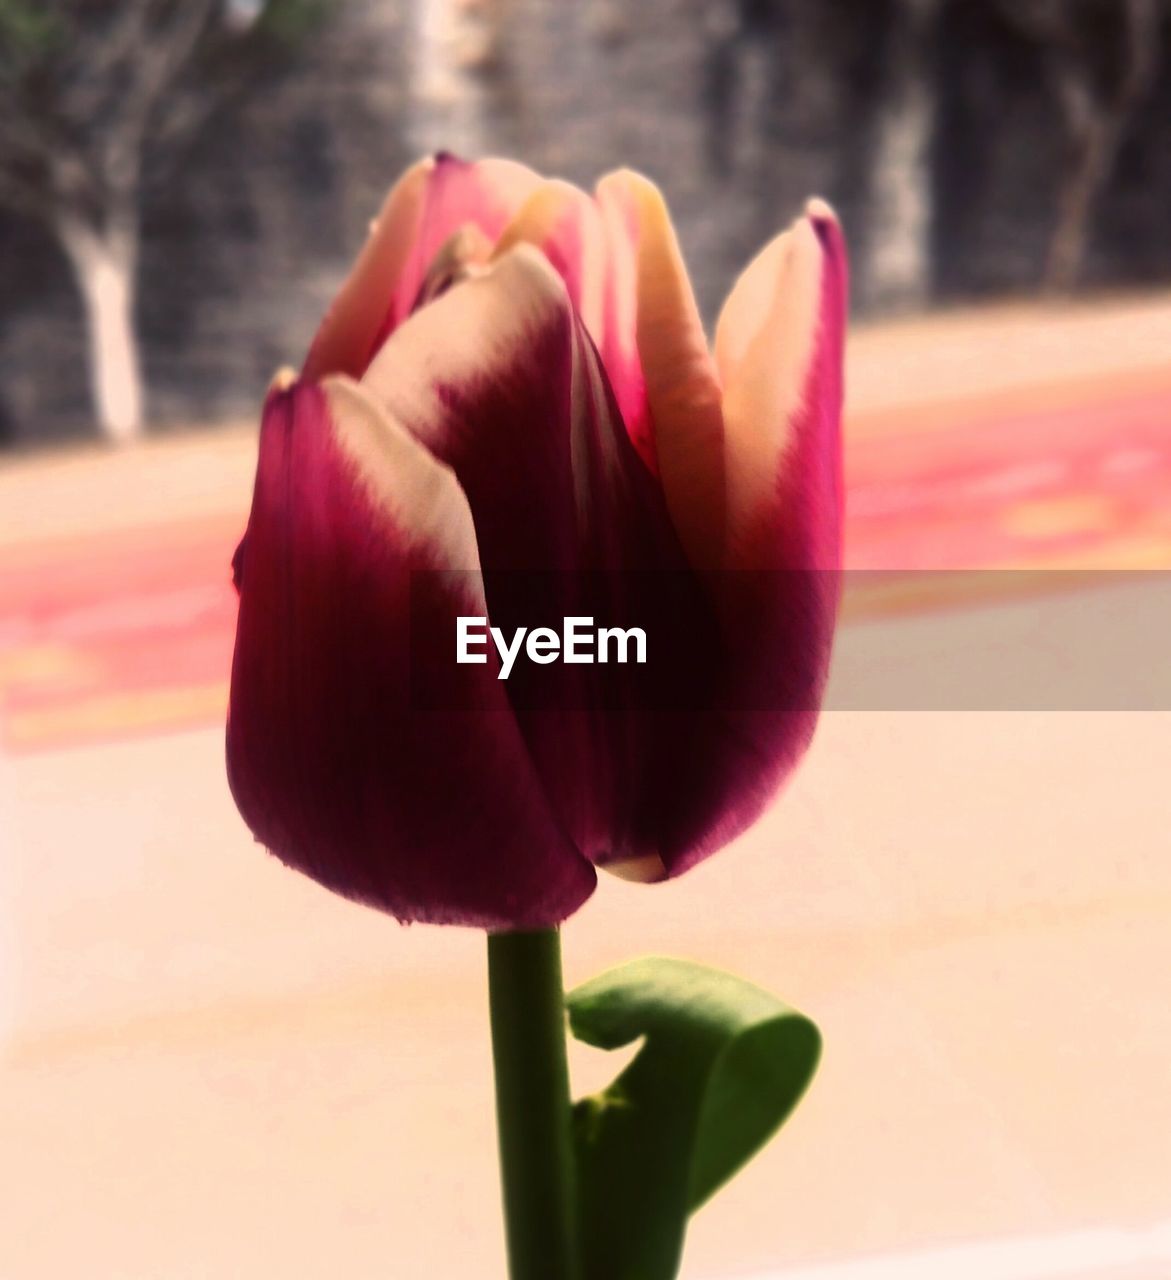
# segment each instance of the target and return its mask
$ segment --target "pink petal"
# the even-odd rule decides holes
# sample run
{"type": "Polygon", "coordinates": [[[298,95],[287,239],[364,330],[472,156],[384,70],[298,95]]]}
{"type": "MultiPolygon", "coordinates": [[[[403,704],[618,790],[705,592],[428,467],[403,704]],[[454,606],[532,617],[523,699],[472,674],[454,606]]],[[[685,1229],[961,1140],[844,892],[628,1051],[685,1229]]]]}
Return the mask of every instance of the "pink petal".
{"type": "Polygon", "coordinates": [[[605,230],[597,205],[583,192],[569,183],[555,179],[541,182],[505,227],[495,247],[494,257],[502,257],[519,244],[527,243],[539,249],[564,281],[569,297],[595,344],[601,346],[604,332],[604,298],[607,267],[605,230]]]}
{"type": "Polygon", "coordinates": [[[521,242],[537,246],[565,281],[568,293],[599,353],[630,437],[650,470],[657,471],[645,386],[637,346],[636,323],[637,292],[636,257],[637,229],[612,200],[593,199],[569,183],[554,180],[542,183],[518,211],[501,236],[495,252],[498,257],[521,242]]]}
{"type": "MultiPolygon", "coordinates": [[[[621,173],[600,183],[597,206],[606,252],[601,296],[587,264],[597,260],[597,222],[559,185],[537,198],[485,275],[453,284],[408,318],[428,268],[402,263],[360,387],[334,378],[320,391],[301,384],[270,398],[244,564],[229,746],[233,790],[254,831],[287,860],[334,887],[412,919],[448,920],[494,927],[548,923],[573,911],[594,884],[584,856],[644,879],[677,874],[716,850],[753,821],[800,757],[816,722],[837,605],[841,510],[839,417],[846,267],[838,228],[822,205],[751,265],[730,297],[717,332],[717,379],[666,210],[647,180],[621,173]],[[452,635],[457,614],[485,612],[506,630],[583,612],[610,626],[645,618],[676,660],[646,685],[629,672],[556,666],[546,684],[495,681],[495,669],[406,659],[419,599],[434,636],[452,635]],[[565,277],[525,243],[536,240],[565,277]]],[[[425,249],[430,261],[452,231],[449,219],[425,249]]]]}
{"type": "Polygon", "coordinates": [[[360,376],[368,363],[376,337],[386,317],[389,306],[413,252],[414,243],[435,167],[431,158],[417,162],[393,186],[371,228],[368,239],[324,319],[311,346],[302,371],[306,380],[315,381],[333,372],[360,376]]]}
{"type": "Polygon", "coordinates": [[[833,214],[819,202],[793,229],[768,246],[746,270],[730,296],[719,322],[716,350],[724,386],[729,531],[724,571],[710,579],[717,589],[727,659],[707,723],[697,728],[710,747],[701,773],[706,796],[694,808],[695,821],[685,841],[663,859],[672,875],[689,868],[752,823],[797,763],[813,735],[827,674],[840,591],[842,504],[840,415],[847,278],[844,246],[833,214]]]}
{"type": "MultiPolygon", "coordinates": [[[[659,648],[654,680],[666,679],[669,650],[681,656],[711,635],[711,615],[674,533],[659,487],[632,447],[597,355],[562,281],[542,255],[524,243],[500,257],[486,275],[459,284],[413,317],[390,338],[370,368],[362,385],[454,472],[471,506],[492,621],[510,634],[515,626],[560,625],[565,615],[594,616],[599,625],[627,625],[634,610],[649,612],[659,648]],[[640,574],[656,579],[645,592],[640,574]]],[[[639,686],[644,669],[559,665],[512,672],[507,688],[554,809],[582,852],[598,863],[658,854],[678,779],[674,763],[687,718],[654,713],[639,686]]],[[[667,704],[691,706],[691,690],[668,689],[667,704]]]]}
{"type": "Polygon", "coordinates": [[[541,179],[525,166],[503,158],[469,162],[444,154],[420,160],[392,188],[363,250],[315,338],[302,373],[307,379],[317,380],[334,371],[359,377],[386,336],[411,312],[433,259],[447,240],[464,225],[472,224],[493,242],[541,179]]]}
{"type": "Polygon", "coordinates": [[[541,182],[540,176],[526,166],[508,159],[492,158],[475,161],[464,161],[448,154],[441,154],[435,158],[411,256],[395,296],[394,325],[401,323],[413,308],[418,290],[434,257],[449,237],[467,223],[477,227],[489,241],[495,242],[515,214],[541,182]]]}
{"type": "Polygon", "coordinates": [[[451,666],[440,690],[428,686],[434,668],[411,660],[412,626],[421,616],[432,629],[454,636],[455,616],[485,612],[471,514],[455,478],[353,382],[334,377],[320,387],[303,382],[271,394],[265,408],[254,499],[240,566],[240,604],[227,739],[229,778],[238,806],[257,838],[284,861],[338,892],[410,920],[466,924],[491,929],[547,926],[575,911],[594,888],[594,870],[576,853],[550,809],[493,666],[451,666]]]}
{"type": "Polygon", "coordinates": [[[647,568],[659,567],[660,539],[674,540],[656,484],[632,451],[600,360],[563,281],[542,254],[524,243],[499,256],[485,275],[466,280],[417,313],[390,337],[368,370],[362,385],[456,474],[469,499],[484,567],[500,570],[625,567],[632,559],[647,568]],[[653,525],[636,538],[627,537],[622,521],[642,522],[653,507],[653,525]]]}
{"type": "Polygon", "coordinates": [[[826,204],[813,201],[809,213],[765,248],[741,275],[723,308],[717,327],[716,356],[722,383],[729,526],[726,563],[730,568],[817,567],[835,571],[840,566],[841,476],[840,416],[847,279],[845,253],[837,222],[826,204]]]}
{"type": "MultiPolygon", "coordinates": [[[[719,564],[723,541],[724,514],[723,437],[719,384],[679,245],[662,195],[650,180],[628,170],[603,177],[597,189],[599,203],[619,245],[623,226],[634,244],[633,283],[621,283],[618,304],[628,306],[631,295],[635,298],[634,335],[654,439],[653,450],[670,514],[692,564],[702,569],[719,564]]],[[[629,354],[617,355],[606,349],[607,367],[629,368],[629,354]]]]}

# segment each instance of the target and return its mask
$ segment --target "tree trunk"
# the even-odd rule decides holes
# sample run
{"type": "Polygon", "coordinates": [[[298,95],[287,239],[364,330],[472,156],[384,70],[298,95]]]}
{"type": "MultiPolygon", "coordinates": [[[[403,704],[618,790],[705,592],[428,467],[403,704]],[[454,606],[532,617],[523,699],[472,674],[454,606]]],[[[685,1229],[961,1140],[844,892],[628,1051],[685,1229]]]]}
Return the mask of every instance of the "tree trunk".
{"type": "Polygon", "coordinates": [[[134,319],[137,234],[132,219],[120,220],[100,231],[78,219],[64,218],[57,224],[59,237],[73,268],[85,309],[91,394],[97,423],[103,435],[117,444],[138,438],[143,428],[143,391],[138,336],[134,319]]]}
{"type": "Polygon", "coordinates": [[[931,228],[934,210],[931,163],[935,108],[932,57],[934,29],[939,7],[936,0],[902,0],[892,33],[873,150],[870,186],[870,233],[863,288],[872,305],[897,308],[921,306],[929,296],[931,280],[931,228]]]}
{"type": "Polygon", "coordinates": [[[1111,171],[1119,143],[1121,131],[1116,121],[1101,114],[1087,123],[1074,144],[1076,157],[1059,191],[1057,221],[1049,243],[1044,274],[1044,287],[1047,293],[1060,296],[1072,293],[1078,284],[1087,254],[1093,212],[1111,171]]]}
{"type": "Polygon", "coordinates": [[[1087,51],[1069,53],[1057,47],[1051,51],[1049,72],[1064,115],[1071,144],[1072,158],[1059,195],[1057,220],[1049,245],[1044,279],[1047,292],[1069,294],[1076,288],[1086,259],[1096,205],[1109,180],[1134,111],[1155,83],[1159,62],[1160,11],[1155,0],[1126,0],[1117,19],[1123,24],[1123,61],[1117,88],[1112,95],[1102,95],[1095,90],[1092,59],[1087,51]]]}
{"type": "Polygon", "coordinates": [[[412,84],[407,114],[407,135],[416,151],[451,151],[467,159],[487,152],[486,129],[492,118],[493,90],[500,87],[503,36],[510,0],[413,0],[411,11],[413,32],[412,84]]]}

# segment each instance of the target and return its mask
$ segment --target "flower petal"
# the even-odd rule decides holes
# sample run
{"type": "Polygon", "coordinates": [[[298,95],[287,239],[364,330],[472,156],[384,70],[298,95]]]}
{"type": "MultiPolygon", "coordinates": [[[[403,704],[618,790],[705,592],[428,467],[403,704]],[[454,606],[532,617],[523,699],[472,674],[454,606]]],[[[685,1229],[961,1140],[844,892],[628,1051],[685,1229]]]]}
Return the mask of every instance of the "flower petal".
{"type": "Polygon", "coordinates": [[[483,564],[494,569],[571,570],[640,564],[645,568],[661,568],[662,539],[675,543],[656,484],[633,451],[615,407],[604,368],[561,279],[543,255],[527,244],[519,244],[498,258],[484,275],[461,282],[413,317],[389,339],[368,370],[362,385],[456,474],[470,501],[483,564]],[[639,525],[638,537],[624,524],[639,525]]]}
{"type": "Polygon", "coordinates": [[[528,167],[515,161],[498,158],[468,161],[443,153],[435,158],[410,260],[397,292],[395,323],[401,323],[413,308],[416,295],[435,256],[449,237],[466,224],[473,224],[490,241],[495,242],[515,214],[541,182],[540,176],[528,167]]]}
{"type": "Polygon", "coordinates": [[[499,257],[521,242],[538,247],[564,280],[571,299],[599,353],[629,436],[649,469],[657,472],[645,386],[638,354],[635,325],[636,303],[635,229],[611,202],[603,204],[567,182],[552,179],[538,187],[513,218],[497,243],[495,256],[499,257]]]}
{"type": "MultiPolygon", "coordinates": [[[[516,626],[560,625],[566,616],[595,617],[597,625],[627,626],[636,611],[660,643],[653,676],[656,692],[673,674],[692,679],[685,656],[711,632],[704,622],[709,612],[675,534],[658,484],[636,454],[611,393],[600,360],[559,276],[540,253],[523,243],[499,258],[485,275],[462,282],[413,317],[391,337],[371,366],[362,385],[454,472],[469,500],[481,557],[491,620],[510,635],[516,626]]],[[[638,685],[643,669],[560,664],[526,673],[514,669],[507,686],[520,723],[555,810],[579,849],[596,862],[658,855],[677,780],[672,743],[680,742],[680,719],[650,713],[638,685]]]]}
{"type": "Polygon", "coordinates": [[[719,384],[678,242],[662,195],[654,184],[639,174],[624,170],[605,176],[598,185],[596,197],[615,232],[625,224],[635,237],[635,337],[653,429],[655,457],[672,519],[694,567],[705,568],[719,565],[723,544],[724,510],[723,437],[719,384]]]}
{"type": "Polygon", "coordinates": [[[836,219],[824,202],[814,201],[806,216],[764,248],[740,277],[725,304],[717,325],[716,358],[722,383],[729,528],[727,564],[730,568],[816,568],[836,571],[840,564],[841,488],[840,412],[847,280],[844,248],[836,219]]]}
{"type": "Polygon", "coordinates": [[[646,464],[657,475],[659,471],[654,432],[638,344],[638,253],[639,231],[637,214],[630,202],[618,200],[599,191],[594,198],[605,230],[607,246],[607,270],[604,303],[604,334],[599,349],[633,443],[646,464]]]}
{"type": "Polygon", "coordinates": [[[307,355],[302,372],[307,381],[316,381],[333,372],[359,376],[368,364],[372,349],[413,249],[415,238],[436,162],[429,157],[416,163],[397,181],[389,193],[377,218],[372,222],[368,239],[322,322],[307,355]]]}
{"type": "Polygon", "coordinates": [[[467,223],[476,227],[493,242],[539,181],[537,173],[514,161],[492,158],[470,163],[442,153],[415,163],[394,186],[371,230],[371,234],[313,342],[302,373],[308,380],[317,380],[334,371],[360,377],[383,339],[411,313],[433,259],[450,237],[467,223]]]}
{"type": "Polygon", "coordinates": [[[227,743],[230,783],[239,808],[256,836],[284,861],[343,894],[410,920],[466,924],[491,929],[547,926],[571,914],[592,891],[595,871],[573,848],[551,811],[492,665],[445,669],[441,690],[427,687],[433,668],[410,660],[412,628],[418,618],[454,637],[456,616],[485,613],[472,519],[456,478],[354,383],[333,377],[321,387],[303,382],[271,393],[264,412],[256,487],[244,548],[227,743]]]}
{"type": "Polygon", "coordinates": [[[813,735],[827,673],[840,590],[842,502],[840,425],[846,289],[845,254],[837,224],[827,207],[817,202],[792,230],[771,243],[746,270],[726,303],[717,332],[716,352],[725,387],[724,410],[728,487],[729,538],[724,571],[710,579],[717,587],[726,659],[710,715],[699,733],[706,744],[706,763],[696,769],[704,789],[688,839],[664,859],[672,876],[689,868],[752,823],[798,761],[813,735]]]}
{"type": "Polygon", "coordinates": [[[565,181],[555,179],[544,181],[536,188],[507,225],[496,244],[494,257],[499,258],[521,243],[533,245],[541,251],[564,281],[570,298],[596,345],[601,346],[604,333],[604,299],[606,268],[605,231],[597,205],[580,189],[565,181]]]}

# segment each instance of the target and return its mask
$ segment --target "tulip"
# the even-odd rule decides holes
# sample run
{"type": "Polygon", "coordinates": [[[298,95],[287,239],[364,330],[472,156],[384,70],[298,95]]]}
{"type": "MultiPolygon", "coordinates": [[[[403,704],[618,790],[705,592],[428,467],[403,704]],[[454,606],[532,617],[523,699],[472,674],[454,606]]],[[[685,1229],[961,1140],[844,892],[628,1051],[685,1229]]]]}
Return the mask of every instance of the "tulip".
{"type": "Polygon", "coordinates": [[[334,890],[410,921],[457,923],[494,930],[543,928],[565,919],[593,892],[597,865],[643,881],[678,876],[752,823],[798,761],[812,735],[828,664],[838,600],[841,515],[840,403],[846,280],[844,247],[832,212],[818,201],[749,264],[724,304],[710,351],[667,209],[655,185],[629,170],[606,175],[591,195],[505,160],[466,163],[444,155],[415,164],[396,184],[297,375],[278,376],[264,405],[253,505],[236,562],[239,609],[227,737],[229,779],[237,805],[257,839],[284,861],[334,890]],[[508,574],[531,575],[543,608],[627,618],[640,601],[639,581],[669,583],[648,606],[653,619],[671,618],[685,661],[651,642],[652,701],[591,683],[618,669],[556,667],[557,696],[527,699],[517,674],[502,682],[494,665],[449,662],[461,616],[532,626],[508,574]],[[419,637],[446,638],[439,654],[419,637]]]}

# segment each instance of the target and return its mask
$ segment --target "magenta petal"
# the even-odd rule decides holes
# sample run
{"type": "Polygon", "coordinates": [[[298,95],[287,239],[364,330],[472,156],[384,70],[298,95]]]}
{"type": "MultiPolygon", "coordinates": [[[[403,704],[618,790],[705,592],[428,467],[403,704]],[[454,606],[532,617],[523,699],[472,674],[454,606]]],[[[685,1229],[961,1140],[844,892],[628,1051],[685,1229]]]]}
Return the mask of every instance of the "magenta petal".
{"type": "Polygon", "coordinates": [[[630,395],[641,391],[645,406],[645,417],[630,423],[631,434],[644,457],[653,457],[671,516],[692,564],[703,569],[718,565],[723,542],[724,500],[723,430],[719,383],[678,241],[662,194],[647,178],[623,169],[601,179],[596,194],[612,239],[612,300],[621,321],[610,329],[603,353],[608,368],[630,395]]]}
{"type": "Polygon", "coordinates": [[[640,232],[637,214],[628,199],[615,197],[612,189],[601,185],[595,197],[607,244],[607,263],[603,309],[603,335],[599,348],[632,442],[652,471],[658,471],[653,424],[647,398],[647,387],[638,347],[638,252],[640,232]]]}
{"type": "Polygon", "coordinates": [[[564,180],[543,181],[518,211],[496,245],[497,258],[522,242],[538,247],[564,281],[572,303],[601,356],[613,392],[630,438],[651,470],[655,470],[654,449],[644,383],[637,347],[637,230],[629,211],[611,200],[590,197],[564,180]]]}
{"type": "Polygon", "coordinates": [[[491,243],[541,180],[531,169],[503,158],[466,162],[444,154],[416,162],[394,185],[371,229],[371,234],[328,311],[312,343],[302,371],[305,379],[317,381],[334,372],[360,377],[384,340],[412,312],[435,256],[451,236],[465,227],[475,228],[491,243]]]}
{"type": "MultiPolygon", "coordinates": [[[[390,339],[368,371],[364,386],[456,474],[472,510],[492,621],[508,629],[578,613],[625,625],[627,612],[642,607],[658,646],[649,688],[593,668],[550,668],[539,684],[547,695],[528,701],[516,674],[508,687],[530,753],[562,826],[591,860],[645,879],[677,874],[723,845],[755,819],[797,760],[812,734],[827,666],[838,590],[840,345],[843,279],[831,262],[819,276],[821,302],[810,317],[812,354],[801,354],[799,411],[771,431],[761,422],[758,435],[779,445],[763,455],[772,469],[766,500],[750,512],[755,554],[698,575],[689,568],[658,483],[640,459],[623,425],[602,365],[561,281],[541,256],[523,245],[507,254],[482,278],[464,282],[417,314],[390,339]]],[[[759,355],[766,357],[772,337],[765,333],[759,355]]]]}
{"type": "Polygon", "coordinates": [[[410,919],[504,928],[550,924],[570,914],[593,890],[593,861],[648,880],[681,873],[734,837],[759,814],[807,746],[819,711],[838,601],[841,517],[840,405],[846,269],[833,215],[819,206],[748,267],[721,316],[714,363],[706,352],[664,209],[630,178],[615,193],[643,190],[636,261],[624,202],[601,200],[607,274],[593,280],[597,220],[563,221],[564,192],[529,207],[530,233],[549,257],[522,243],[414,309],[429,256],[464,219],[495,235],[524,182],[490,215],[468,167],[443,160],[417,171],[367,260],[394,267],[389,310],[380,322],[379,270],[359,271],[314,348],[321,372],[365,370],[360,385],[338,375],[273,393],[266,407],[254,509],[236,568],[241,600],[228,739],[230,782],[254,833],[286,861],[341,892],[410,919]],[[457,668],[450,643],[457,615],[472,613],[508,630],[584,613],[609,626],[647,620],[658,647],[651,677],[557,664],[540,680],[497,681],[497,663],[457,668]],[[431,228],[401,257],[391,234],[435,194],[431,228]],[[642,401],[653,416],[653,443],[630,418],[642,401]]]}
{"type": "Polygon", "coordinates": [[[703,784],[692,806],[692,828],[681,827],[679,844],[663,852],[670,875],[686,870],[752,824],[795,766],[813,735],[827,678],[841,585],[842,473],[841,428],[843,350],[847,296],[847,269],[844,245],[836,222],[824,206],[814,206],[809,215],[748,268],[726,306],[716,344],[725,386],[724,405],[731,531],[725,566],[716,579],[727,658],[719,692],[700,731],[707,761],[694,769],[703,784]]]}
{"type": "MultiPolygon", "coordinates": [[[[466,281],[416,314],[392,336],[369,370],[363,385],[453,471],[469,500],[494,624],[507,627],[553,623],[568,615],[596,617],[600,625],[625,625],[646,583],[639,575],[654,575],[655,610],[668,613],[656,635],[660,655],[710,632],[713,616],[683,555],[656,480],[637,454],[625,428],[601,362],[562,281],[539,252],[523,244],[501,257],[485,277],[466,281]]],[[[622,680],[640,673],[624,669],[558,665],[534,673],[532,701],[519,672],[507,684],[536,767],[559,817],[580,850],[596,862],[658,857],[662,825],[677,783],[672,745],[687,721],[657,713],[622,680]]],[[[659,701],[677,706],[676,690],[658,687],[659,701]]],[[[689,689],[681,697],[688,708],[695,703],[689,689]]]]}
{"type": "Polygon", "coordinates": [[[428,689],[413,686],[409,649],[411,619],[422,613],[453,634],[456,615],[484,611],[470,516],[456,480],[354,384],[340,378],[273,392],[265,407],[253,505],[242,555],[241,591],[227,739],[229,778],[237,804],[256,837],[283,860],[337,892],[388,911],[400,919],[473,925],[490,929],[548,926],[571,914],[593,890],[594,870],[574,849],[550,808],[493,667],[458,667],[458,711],[429,709],[428,689]]]}
{"type": "Polygon", "coordinates": [[[419,213],[412,248],[400,278],[395,283],[386,319],[374,349],[413,311],[431,264],[450,237],[467,225],[474,227],[491,243],[495,243],[517,210],[541,182],[537,173],[514,161],[492,158],[468,162],[445,152],[435,157],[419,213]]]}

